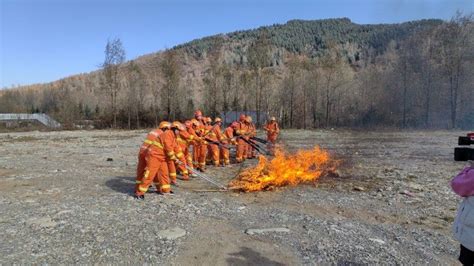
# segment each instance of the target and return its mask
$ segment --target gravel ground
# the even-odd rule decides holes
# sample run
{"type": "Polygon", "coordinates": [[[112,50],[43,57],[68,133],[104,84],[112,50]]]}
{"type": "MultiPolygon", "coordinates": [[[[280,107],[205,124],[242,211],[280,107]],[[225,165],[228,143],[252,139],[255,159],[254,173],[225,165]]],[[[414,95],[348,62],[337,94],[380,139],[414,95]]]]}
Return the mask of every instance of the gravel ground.
{"type": "MultiPolygon", "coordinates": [[[[291,130],[282,132],[281,140],[288,149],[309,148],[316,144],[331,151],[342,162],[335,177],[324,177],[315,184],[284,188],[269,192],[246,193],[226,192],[202,192],[213,187],[200,179],[180,183],[173,196],[160,196],[154,193],[147,193],[145,201],[136,201],[131,196],[138,148],[145,135],[146,131],[72,131],[9,133],[0,134],[0,264],[143,263],[182,265],[289,265],[338,264],[342,265],[373,264],[455,264],[459,244],[453,239],[450,229],[459,199],[450,189],[449,181],[465,164],[453,161],[452,152],[458,137],[466,132],[441,131],[385,132],[344,131],[313,131],[291,130]],[[252,229],[269,229],[262,232],[252,229]]],[[[253,160],[242,164],[223,169],[210,168],[208,175],[226,184],[245,167],[254,164],[253,160]]]]}

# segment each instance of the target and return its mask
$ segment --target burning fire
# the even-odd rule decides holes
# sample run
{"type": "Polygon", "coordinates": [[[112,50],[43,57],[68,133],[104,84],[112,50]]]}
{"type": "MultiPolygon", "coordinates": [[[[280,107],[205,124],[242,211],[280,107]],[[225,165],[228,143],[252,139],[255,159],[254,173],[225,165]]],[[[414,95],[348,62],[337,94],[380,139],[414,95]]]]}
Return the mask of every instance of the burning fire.
{"type": "Polygon", "coordinates": [[[316,146],[311,150],[300,150],[293,154],[288,154],[281,150],[276,150],[274,158],[269,161],[265,156],[259,156],[259,162],[255,167],[244,170],[237,179],[231,181],[229,188],[244,191],[248,192],[266,190],[270,190],[276,187],[289,186],[294,186],[300,183],[305,183],[314,181],[327,172],[334,170],[336,162],[331,159],[328,152],[316,146]]]}

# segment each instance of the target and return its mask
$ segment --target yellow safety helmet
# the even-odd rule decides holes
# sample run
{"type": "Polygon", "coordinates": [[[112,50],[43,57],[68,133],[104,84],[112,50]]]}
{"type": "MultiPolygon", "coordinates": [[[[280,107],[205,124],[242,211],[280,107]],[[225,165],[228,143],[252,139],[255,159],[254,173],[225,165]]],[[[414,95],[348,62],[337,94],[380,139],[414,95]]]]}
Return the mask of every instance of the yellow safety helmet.
{"type": "Polygon", "coordinates": [[[170,129],[171,127],[171,123],[167,121],[162,121],[161,123],[160,121],[159,128],[160,129],[170,129]]]}
{"type": "Polygon", "coordinates": [[[222,119],[218,117],[216,117],[214,121],[215,123],[222,122],[222,119]]]}
{"type": "Polygon", "coordinates": [[[171,128],[175,128],[181,131],[184,131],[186,129],[184,125],[178,121],[174,121],[171,126],[171,128]]]}
{"type": "Polygon", "coordinates": [[[191,121],[192,125],[196,126],[196,127],[200,126],[201,123],[196,119],[192,119],[191,121]]]}
{"type": "Polygon", "coordinates": [[[253,122],[252,121],[252,117],[250,116],[246,116],[246,117],[245,121],[249,123],[253,122]]]}

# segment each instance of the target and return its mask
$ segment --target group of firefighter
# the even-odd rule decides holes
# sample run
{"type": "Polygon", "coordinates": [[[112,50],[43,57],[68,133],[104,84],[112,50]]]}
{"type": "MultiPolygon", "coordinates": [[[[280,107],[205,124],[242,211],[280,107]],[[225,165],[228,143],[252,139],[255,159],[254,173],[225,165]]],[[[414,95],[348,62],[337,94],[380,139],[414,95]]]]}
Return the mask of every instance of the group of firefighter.
{"type": "MultiPolygon", "coordinates": [[[[188,180],[198,174],[197,171],[206,172],[206,165],[211,165],[225,167],[231,164],[230,150],[234,145],[236,149],[235,163],[241,163],[247,159],[255,159],[257,146],[251,143],[256,136],[256,126],[252,122],[251,116],[240,114],[238,121],[232,122],[229,126],[222,130],[222,121],[218,116],[213,120],[209,117],[205,117],[199,109],[194,114],[194,118],[183,123],[178,121],[172,122],[162,121],[157,128],[148,133],[139,151],[136,177],[135,198],[143,199],[150,186],[154,184],[159,194],[172,194],[171,185],[177,186],[177,175],[179,171],[181,180],[188,180]]],[[[267,133],[267,144],[269,149],[273,149],[279,133],[279,128],[274,116],[263,128],[267,133]]]]}

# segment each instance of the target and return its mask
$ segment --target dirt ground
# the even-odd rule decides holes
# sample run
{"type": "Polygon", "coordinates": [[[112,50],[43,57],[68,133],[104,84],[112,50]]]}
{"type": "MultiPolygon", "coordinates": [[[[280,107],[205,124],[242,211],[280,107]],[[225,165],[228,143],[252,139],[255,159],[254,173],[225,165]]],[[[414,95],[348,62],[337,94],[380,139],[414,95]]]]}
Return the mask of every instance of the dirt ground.
{"type": "MultiPolygon", "coordinates": [[[[143,202],[132,199],[137,151],[147,131],[72,131],[5,133],[0,134],[0,264],[65,263],[155,263],[174,265],[289,265],[336,264],[345,265],[370,264],[455,264],[459,245],[452,237],[451,226],[460,199],[450,190],[449,181],[466,164],[453,161],[453,152],[458,136],[466,133],[452,131],[374,132],[337,130],[333,131],[319,130],[314,131],[288,130],[282,132],[281,141],[289,151],[318,145],[330,151],[341,163],[336,176],[321,178],[317,183],[284,188],[268,192],[247,193],[202,191],[214,187],[199,178],[180,183],[173,196],[163,196],[148,192],[143,202]],[[269,229],[269,232],[250,234],[248,229],[269,229]],[[271,228],[280,228],[285,230],[276,231],[271,228]]],[[[228,168],[210,168],[208,175],[225,184],[234,178],[244,168],[256,163],[252,160],[242,165],[234,165],[228,168]]]]}

